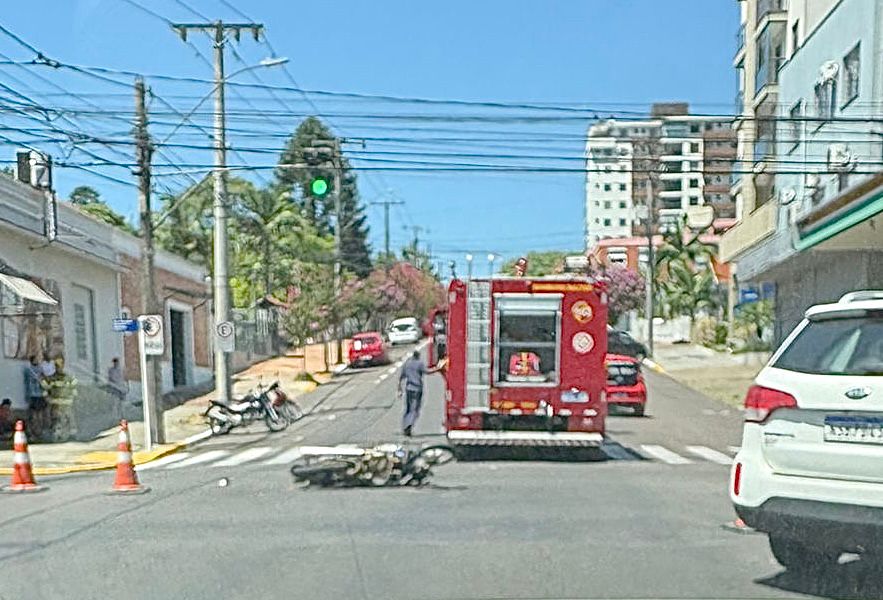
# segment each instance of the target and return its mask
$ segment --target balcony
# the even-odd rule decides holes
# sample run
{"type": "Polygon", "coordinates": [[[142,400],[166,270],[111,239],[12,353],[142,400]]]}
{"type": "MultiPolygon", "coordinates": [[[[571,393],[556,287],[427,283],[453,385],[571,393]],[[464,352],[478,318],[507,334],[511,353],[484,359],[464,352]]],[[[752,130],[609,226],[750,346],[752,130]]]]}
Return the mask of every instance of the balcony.
{"type": "Polygon", "coordinates": [[[787,0],[758,0],[757,7],[756,24],[758,24],[766,17],[774,13],[781,13],[787,11],[787,0]]]}
{"type": "Polygon", "coordinates": [[[747,250],[775,232],[777,223],[778,207],[777,203],[767,203],[749,214],[743,216],[742,220],[722,235],[719,247],[719,259],[724,262],[730,262],[747,250]]]}
{"type": "Polygon", "coordinates": [[[744,23],[739,26],[736,36],[736,55],[737,55],[744,50],[745,42],[745,32],[746,28],[744,23]]]}
{"type": "Polygon", "coordinates": [[[760,94],[764,87],[770,85],[774,85],[778,83],[778,70],[784,62],[785,58],[780,56],[776,56],[758,65],[756,76],[756,96],[760,94]]]}
{"type": "Polygon", "coordinates": [[[744,108],[744,92],[741,90],[736,94],[735,99],[734,114],[739,115],[743,114],[744,108]]]}

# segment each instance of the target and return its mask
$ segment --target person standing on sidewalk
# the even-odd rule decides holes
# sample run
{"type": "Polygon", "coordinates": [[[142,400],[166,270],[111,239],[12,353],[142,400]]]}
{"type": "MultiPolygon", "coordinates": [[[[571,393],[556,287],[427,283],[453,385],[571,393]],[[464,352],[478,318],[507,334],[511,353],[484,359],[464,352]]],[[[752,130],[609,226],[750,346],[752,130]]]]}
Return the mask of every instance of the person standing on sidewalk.
{"type": "Polygon", "coordinates": [[[419,416],[422,402],[423,386],[423,374],[435,373],[441,371],[444,366],[444,360],[435,367],[427,368],[420,357],[419,351],[415,350],[412,355],[403,365],[400,373],[398,395],[405,398],[405,411],[403,417],[403,435],[410,437],[414,426],[419,416]]]}
{"type": "Polygon", "coordinates": [[[114,357],[107,372],[107,389],[114,399],[114,405],[115,415],[121,419],[123,415],[123,407],[128,391],[128,383],[126,380],[118,357],[114,357]]]}
{"type": "Polygon", "coordinates": [[[28,405],[28,413],[27,422],[35,438],[40,437],[45,426],[45,416],[47,404],[43,387],[41,384],[43,377],[39,359],[36,355],[32,355],[29,359],[29,363],[24,370],[24,382],[25,394],[28,405]]]}

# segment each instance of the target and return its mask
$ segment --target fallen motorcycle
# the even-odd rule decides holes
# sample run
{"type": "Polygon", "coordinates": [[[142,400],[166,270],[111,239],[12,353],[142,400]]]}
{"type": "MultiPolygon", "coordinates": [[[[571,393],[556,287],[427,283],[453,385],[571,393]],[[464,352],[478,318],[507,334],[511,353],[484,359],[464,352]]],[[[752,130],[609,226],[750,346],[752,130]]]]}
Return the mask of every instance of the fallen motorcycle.
{"type": "Polygon", "coordinates": [[[432,468],[449,462],[455,458],[453,449],[446,445],[429,445],[416,450],[395,444],[383,444],[370,448],[342,446],[330,447],[306,447],[301,450],[302,454],[291,467],[291,472],[297,483],[326,487],[337,486],[343,487],[370,486],[376,487],[404,485],[419,486],[425,484],[432,473],[432,468]]]}

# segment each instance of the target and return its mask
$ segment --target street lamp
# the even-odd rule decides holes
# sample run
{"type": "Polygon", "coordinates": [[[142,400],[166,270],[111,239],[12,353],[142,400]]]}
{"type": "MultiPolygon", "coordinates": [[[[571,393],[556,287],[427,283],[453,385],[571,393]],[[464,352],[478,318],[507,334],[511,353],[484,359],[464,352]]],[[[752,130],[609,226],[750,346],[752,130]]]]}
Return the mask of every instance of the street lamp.
{"type": "Polygon", "coordinates": [[[487,256],[489,264],[489,275],[492,279],[494,272],[494,263],[497,257],[494,253],[489,253],[487,256]]]}
{"type": "Polygon", "coordinates": [[[467,281],[471,281],[472,277],[472,266],[473,256],[471,253],[467,253],[465,256],[467,263],[467,281]]]}
{"type": "MultiPolygon", "coordinates": [[[[213,281],[214,328],[216,337],[221,328],[230,328],[230,300],[228,258],[228,238],[226,176],[226,144],[224,87],[227,80],[241,73],[258,68],[263,68],[284,64],[288,59],[274,58],[262,60],[259,64],[245,67],[236,71],[228,76],[224,74],[223,43],[215,45],[215,84],[212,90],[215,94],[214,119],[214,136],[215,156],[213,176],[214,180],[213,207],[214,266],[213,281]]],[[[231,398],[230,354],[220,347],[215,337],[214,353],[215,382],[217,401],[227,405],[231,398]]]]}

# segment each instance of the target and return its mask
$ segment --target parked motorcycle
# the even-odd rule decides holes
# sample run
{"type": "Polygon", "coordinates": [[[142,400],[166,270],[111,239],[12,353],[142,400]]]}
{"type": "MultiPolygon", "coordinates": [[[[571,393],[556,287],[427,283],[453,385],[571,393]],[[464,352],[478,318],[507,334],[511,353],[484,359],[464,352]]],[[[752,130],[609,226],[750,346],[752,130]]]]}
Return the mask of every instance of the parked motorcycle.
{"type": "Polygon", "coordinates": [[[248,424],[259,418],[263,418],[268,429],[273,432],[281,431],[287,428],[290,424],[303,416],[303,412],[294,400],[290,399],[284,392],[277,381],[265,389],[260,384],[242,398],[227,405],[213,400],[204,415],[209,421],[210,428],[213,434],[220,435],[228,433],[235,427],[248,424]]]}
{"type": "Polygon", "coordinates": [[[327,487],[382,486],[405,485],[419,486],[425,484],[432,473],[432,467],[448,463],[455,458],[453,449],[446,445],[430,445],[416,450],[395,444],[383,444],[370,448],[349,447],[345,446],[304,448],[301,455],[290,468],[297,483],[327,487]]]}

